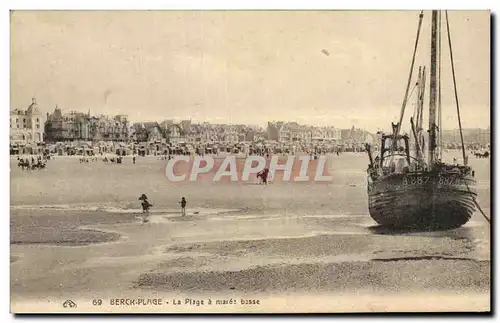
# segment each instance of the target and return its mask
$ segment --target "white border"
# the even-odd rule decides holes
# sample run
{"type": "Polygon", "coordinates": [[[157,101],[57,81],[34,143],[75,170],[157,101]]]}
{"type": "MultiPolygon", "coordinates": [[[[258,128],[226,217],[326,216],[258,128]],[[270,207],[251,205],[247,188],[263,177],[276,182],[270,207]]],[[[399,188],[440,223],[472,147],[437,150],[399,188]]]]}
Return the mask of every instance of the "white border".
{"type": "Polygon", "coordinates": [[[364,10],[370,9],[373,10],[412,10],[444,8],[449,9],[488,9],[494,7],[495,2],[490,0],[478,0],[465,2],[459,1],[441,1],[423,0],[410,3],[402,1],[373,1],[353,0],[342,2],[336,2],[320,0],[297,1],[291,0],[280,0],[270,1],[266,0],[242,1],[224,1],[218,0],[206,1],[194,0],[174,1],[170,0],[158,1],[151,0],[141,1],[105,1],[93,0],[73,2],[54,0],[40,2],[34,1],[20,0],[22,1],[11,1],[9,8],[14,9],[127,9],[177,9],[181,10],[192,9],[263,9],[271,10],[280,9],[310,9],[364,10]]]}
{"type": "MultiPolygon", "coordinates": [[[[9,52],[9,9],[147,9],[244,9],[379,9],[400,9],[398,10],[443,8],[452,9],[490,9],[498,14],[498,1],[488,0],[460,1],[447,1],[425,0],[410,3],[402,1],[357,1],[353,0],[341,2],[322,1],[318,0],[298,1],[289,0],[285,1],[247,1],[214,0],[209,1],[196,0],[174,1],[170,0],[160,1],[117,1],[89,0],[69,3],[71,2],[61,0],[39,1],[11,1],[2,1],[0,14],[1,20],[1,37],[2,43],[1,50],[2,78],[2,85],[0,89],[0,97],[4,107],[2,111],[6,118],[1,118],[5,126],[0,128],[2,144],[0,163],[0,169],[2,173],[2,179],[0,199],[3,212],[3,222],[0,228],[3,232],[4,241],[1,245],[2,251],[2,283],[0,287],[1,322],[13,321],[14,317],[9,314],[9,281],[8,268],[10,268],[9,253],[9,228],[10,224],[9,217],[9,182],[8,131],[7,123],[9,107],[9,52]]],[[[500,139],[496,130],[494,149],[497,153],[500,139]]],[[[134,321],[144,322],[150,318],[134,317],[134,321]]],[[[76,321],[77,317],[73,318],[63,317],[63,321],[76,321]]],[[[498,45],[498,31],[493,37],[498,45]]],[[[499,115],[497,111],[495,122],[499,125],[499,115]]],[[[97,323],[105,320],[102,318],[93,318],[97,323]]],[[[498,190],[494,200],[500,201],[498,190]]],[[[256,319],[260,321],[267,318],[257,317],[256,319]]],[[[200,317],[196,319],[206,320],[208,318],[200,317]]],[[[169,320],[183,320],[181,319],[165,318],[169,320]]],[[[498,93],[498,83],[494,91],[498,93]]],[[[29,319],[25,318],[16,320],[24,321],[29,319]]],[[[335,320],[347,320],[336,317],[335,320]]],[[[430,318],[421,318],[423,322],[430,318]]],[[[495,21],[498,27],[498,16],[495,21]]],[[[494,183],[498,180],[496,175],[494,183]]]]}

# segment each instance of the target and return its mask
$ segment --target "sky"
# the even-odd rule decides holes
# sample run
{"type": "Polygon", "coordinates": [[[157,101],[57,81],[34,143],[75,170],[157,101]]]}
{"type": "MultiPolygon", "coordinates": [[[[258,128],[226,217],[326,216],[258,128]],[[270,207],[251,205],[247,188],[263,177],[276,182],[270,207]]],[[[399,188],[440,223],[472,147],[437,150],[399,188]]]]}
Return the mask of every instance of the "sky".
{"type": "MultiPolygon", "coordinates": [[[[417,29],[419,12],[410,11],[15,11],[11,13],[11,109],[27,107],[34,96],[43,112],[52,112],[56,105],[64,111],[74,110],[99,114],[127,114],[132,121],[186,119],[202,122],[264,125],[271,120],[295,121],[312,125],[330,125],[341,128],[359,127],[372,131],[389,128],[390,122],[398,119],[405,91],[417,29]]],[[[463,127],[488,127],[490,123],[490,15],[488,11],[449,11],[449,19],[463,127]]],[[[457,128],[457,123],[447,39],[443,32],[442,71],[443,128],[457,128]]],[[[430,30],[431,12],[425,11],[415,66],[430,65],[430,30]]],[[[406,124],[415,107],[413,95],[407,105],[406,124]]]]}

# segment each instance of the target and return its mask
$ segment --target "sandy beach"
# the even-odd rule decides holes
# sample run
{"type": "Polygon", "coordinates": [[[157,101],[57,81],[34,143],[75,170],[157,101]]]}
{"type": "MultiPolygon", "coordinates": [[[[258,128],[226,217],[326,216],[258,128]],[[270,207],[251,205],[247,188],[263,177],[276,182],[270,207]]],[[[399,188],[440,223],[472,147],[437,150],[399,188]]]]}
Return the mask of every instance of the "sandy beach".
{"type": "MultiPolygon", "coordinates": [[[[81,165],[76,158],[57,158],[49,162],[47,169],[39,171],[20,171],[15,159],[11,159],[11,311],[24,311],[35,308],[44,311],[43,302],[62,310],[63,301],[70,298],[79,304],[79,309],[92,308],[91,300],[161,295],[170,304],[148,310],[164,312],[224,311],[223,307],[185,305],[185,298],[231,297],[261,299],[261,305],[231,307],[230,311],[268,312],[273,310],[301,312],[300,307],[320,312],[398,310],[431,311],[488,311],[490,302],[490,226],[478,211],[463,228],[438,232],[394,232],[378,227],[368,214],[365,171],[368,159],[365,155],[353,153],[330,157],[328,167],[335,180],[328,184],[276,182],[264,187],[255,183],[169,182],[165,176],[166,161],[153,157],[139,158],[136,165],[127,157],[121,165],[105,164],[101,161],[81,165]],[[145,192],[154,206],[148,223],[141,223],[138,196],[145,192]],[[178,202],[183,195],[188,200],[187,217],[181,217],[178,202]],[[182,299],[182,306],[174,306],[172,298],[182,299]]],[[[486,215],[490,217],[490,160],[470,158],[470,164],[476,170],[478,201],[486,215]]],[[[115,311],[142,311],[139,307],[116,307],[115,311]]]]}

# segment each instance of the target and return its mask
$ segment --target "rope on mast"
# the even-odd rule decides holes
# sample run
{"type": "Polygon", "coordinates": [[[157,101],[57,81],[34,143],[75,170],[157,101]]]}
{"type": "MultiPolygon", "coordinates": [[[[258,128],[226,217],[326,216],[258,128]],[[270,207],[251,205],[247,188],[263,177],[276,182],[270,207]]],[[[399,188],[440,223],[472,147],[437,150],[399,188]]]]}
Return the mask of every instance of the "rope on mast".
{"type": "Polygon", "coordinates": [[[422,24],[423,16],[423,9],[419,15],[419,21],[415,43],[414,48],[410,69],[407,85],[403,102],[399,121],[397,128],[394,134],[394,140],[396,140],[396,136],[398,135],[401,128],[401,125],[405,110],[405,108],[407,103],[410,85],[413,72],[414,65],[419,39],[422,24]]]}
{"type": "Polygon", "coordinates": [[[463,137],[463,136],[460,113],[459,102],[457,90],[456,80],[455,73],[453,56],[452,47],[449,24],[448,14],[447,10],[445,11],[446,17],[447,32],[448,38],[449,48],[450,52],[450,56],[452,72],[454,87],[455,98],[457,110],[457,112],[461,142],[462,147],[463,159],[464,165],[467,165],[466,155],[463,137]]]}
{"type": "MultiPolygon", "coordinates": [[[[460,112],[458,95],[457,90],[455,73],[451,39],[450,32],[448,14],[447,10],[445,11],[448,39],[450,54],[451,65],[453,78],[455,98],[456,102],[457,112],[461,141],[464,165],[468,165],[467,164],[465,149],[463,138],[463,134],[462,130],[460,112]]],[[[480,212],[489,224],[491,224],[491,219],[487,216],[478,203],[476,197],[472,193],[466,181],[464,179],[464,183],[468,191],[472,196],[473,201],[476,206],[480,212]]]]}
{"type": "MultiPolygon", "coordinates": [[[[409,97],[412,97],[413,93],[417,87],[418,86],[420,85],[418,81],[417,81],[413,87],[409,95],[409,97]]],[[[415,115],[417,111],[417,106],[416,108],[415,106],[413,115],[415,116],[415,115]]]]}
{"type": "Polygon", "coordinates": [[[491,218],[486,215],[484,211],[483,211],[476,198],[476,197],[469,187],[465,179],[464,178],[464,183],[468,191],[472,198],[474,203],[482,215],[486,220],[490,225],[491,223],[491,218]]]}

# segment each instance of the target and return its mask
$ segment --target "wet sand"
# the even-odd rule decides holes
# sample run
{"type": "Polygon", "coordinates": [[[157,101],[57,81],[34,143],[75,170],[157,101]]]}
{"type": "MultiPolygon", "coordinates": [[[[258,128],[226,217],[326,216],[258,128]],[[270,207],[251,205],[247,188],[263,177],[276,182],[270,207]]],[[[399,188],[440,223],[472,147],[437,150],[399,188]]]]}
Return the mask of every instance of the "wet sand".
{"type": "MultiPolygon", "coordinates": [[[[304,298],[325,297],[331,299],[343,294],[351,295],[337,301],[348,311],[394,309],[394,298],[414,297],[414,310],[425,310],[425,300],[442,295],[442,302],[427,305],[430,310],[456,310],[459,305],[465,310],[489,310],[490,282],[489,225],[478,212],[463,228],[438,232],[393,232],[377,227],[368,215],[363,172],[355,169],[366,163],[365,156],[350,155],[336,160],[332,165],[337,174],[334,183],[313,185],[273,184],[268,186],[235,184],[228,185],[200,184],[173,185],[164,178],[153,176],[146,171],[161,166],[162,161],[144,159],[141,167],[97,164],[93,171],[68,160],[61,162],[59,174],[75,173],[75,178],[59,182],[57,173],[50,168],[45,172],[29,174],[12,169],[11,250],[11,291],[13,308],[37,307],[33,300],[76,298],[151,296],[159,293],[173,297],[205,295],[231,295],[235,297],[289,297],[289,303],[301,298],[306,309],[304,298]],[[146,192],[155,205],[149,223],[141,223],[137,200],[141,192],[146,192]],[[181,218],[177,203],[179,196],[186,196],[188,203],[188,215],[181,218]],[[45,190],[40,186],[49,178],[53,179],[45,190]],[[99,176],[113,179],[111,183],[99,181],[99,176]],[[469,299],[467,307],[462,306],[464,297],[469,299]],[[351,298],[351,307],[344,303],[351,298]]],[[[479,182],[479,200],[483,209],[489,213],[489,163],[484,160],[473,160],[479,182]]],[[[343,311],[327,302],[319,311],[343,311]]],[[[166,306],[163,311],[181,311],[166,306]]],[[[256,308],[243,310],[260,311],[256,308]]]]}
{"type": "Polygon", "coordinates": [[[219,271],[166,274],[162,273],[142,274],[136,284],[140,287],[149,287],[155,290],[196,292],[207,291],[233,290],[245,293],[252,292],[256,293],[307,292],[377,292],[452,291],[459,289],[462,294],[469,291],[480,292],[488,292],[490,288],[489,276],[490,268],[489,262],[477,262],[473,260],[457,260],[453,261],[439,260],[422,260],[418,261],[400,260],[394,263],[376,261],[368,262],[313,263],[260,266],[238,271],[219,271]]]}
{"type": "Polygon", "coordinates": [[[11,245],[38,244],[80,246],[96,243],[101,243],[115,241],[120,238],[120,234],[113,232],[105,232],[98,230],[81,228],[87,225],[96,224],[117,224],[125,222],[129,222],[135,219],[134,215],[111,214],[107,213],[85,212],[59,212],[35,210],[25,210],[23,216],[16,216],[20,212],[13,211],[11,218],[11,245]]]}

